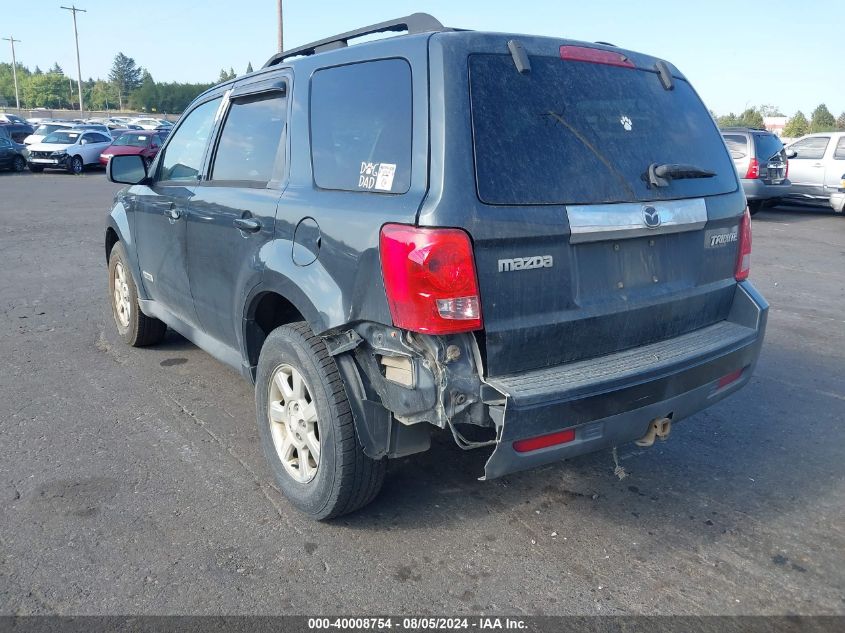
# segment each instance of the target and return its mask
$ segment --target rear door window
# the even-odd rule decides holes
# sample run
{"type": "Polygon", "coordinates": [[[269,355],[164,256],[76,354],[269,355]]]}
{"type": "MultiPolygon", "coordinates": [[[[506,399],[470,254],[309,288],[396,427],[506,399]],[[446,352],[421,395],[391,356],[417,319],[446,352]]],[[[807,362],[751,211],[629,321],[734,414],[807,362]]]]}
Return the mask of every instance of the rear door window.
{"type": "Polygon", "coordinates": [[[317,71],[313,76],[311,87],[311,118],[312,164],[315,184],[320,188],[377,193],[406,193],[410,187],[412,144],[412,87],[410,66],[405,60],[389,59],[354,64],[317,71]]]}
{"type": "Polygon", "coordinates": [[[833,158],[836,160],[845,160],[845,135],[839,138],[837,145],[835,149],[833,158]]]}
{"type": "Polygon", "coordinates": [[[531,57],[531,71],[523,75],[516,71],[511,55],[475,54],[468,58],[478,196],[484,203],[508,205],[533,204],[586,204],[683,198],[732,192],[738,185],[734,166],[709,113],[687,82],[676,78],[673,91],[664,89],[655,72],[577,61],[565,61],[557,57],[531,57]],[[689,164],[716,174],[714,178],[674,179],[669,186],[649,188],[645,175],[652,164],[689,164]]]}

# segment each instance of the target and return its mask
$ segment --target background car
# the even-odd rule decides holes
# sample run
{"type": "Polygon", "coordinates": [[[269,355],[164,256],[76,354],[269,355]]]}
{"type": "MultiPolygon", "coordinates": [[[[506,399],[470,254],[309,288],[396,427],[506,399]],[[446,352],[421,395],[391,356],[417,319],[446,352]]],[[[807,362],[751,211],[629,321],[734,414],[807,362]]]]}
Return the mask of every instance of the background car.
{"type": "Polygon", "coordinates": [[[0,122],[9,123],[28,124],[26,120],[19,116],[9,113],[0,113],[0,122]]]}
{"type": "Polygon", "coordinates": [[[831,195],[838,193],[845,170],[845,132],[812,133],[795,141],[786,147],[790,161],[793,185],[789,197],[800,202],[812,204],[831,205],[831,195]]]}
{"type": "Polygon", "coordinates": [[[77,174],[81,173],[86,165],[99,165],[99,154],[112,143],[112,139],[106,134],[98,131],[72,128],[55,131],[40,142],[29,147],[28,164],[30,170],[37,173],[47,168],[65,169],[71,173],[77,174]]]}
{"type": "Polygon", "coordinates": [[[782,141],[774,134],[765,130],[746,128],[725,128],[720,131],[739,175],[752,215],[765,206],[775,206],[791,191],[791,183],[788,177],[789,165],[782,141]]]}
{"type": "Polygon", "coordinates": [[[115,155],[140,155],[148,167],[164,142],[164,137],[158,133],[145,131],[126,131],[104,150],[99,159],[101,165],[106,166],[110,158],[115,155]]]}
{"type": "Polygon", "coordinates": [[[27,123],[20,123],[14,122],[12,123],[0,122],[0,137],[8,138],[17,143],[21,143],[28,136],[33,133],[34,129],[32,126],[27,123]]]}
{"type": "Polygon", "coordinates": [[[130,121],[132,124],[141,126],[143,129],[154,130],[159,127],[163,126],[168,127],[172,127],[172,124],[168,121],[162,119],[150,117],[138,117],[130,121]]]}
{"type": "Polygon", "coordinates": [[[26,160],[24,154],[25,146],[15,142],[7,138],[0,138],[0,169],[8,169],[19,172],[26,168],[26,160]]]}
{"type": "Polygon", "coordinates": [[[55,121],[50,121],[40,124],[34,131],[34,132],[23,139],[24,145],[29,145],[41,142],[46,136],[58,130],[71,128],[73,124],[55,121]]]}

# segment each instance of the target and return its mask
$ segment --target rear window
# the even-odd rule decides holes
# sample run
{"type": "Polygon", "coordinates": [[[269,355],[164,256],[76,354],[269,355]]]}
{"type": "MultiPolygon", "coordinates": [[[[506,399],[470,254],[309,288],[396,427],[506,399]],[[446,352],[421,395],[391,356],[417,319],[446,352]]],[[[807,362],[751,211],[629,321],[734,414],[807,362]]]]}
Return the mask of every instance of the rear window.
{"type": "Polygon", "coordinates": [[[770,134],[755,134],[756,150],[756,156],[761,161],[767,161],[781,152],[783,145],[781,141],[777,136],[770,134]]]}
{"type": "Polygon", "coordinates": [[[685,81],[675,79],[673,91],[665,90],[655,73],[625,68],[544,57],[531,57],[531,72],[519,74],[510,55],[470,55],[469,62],[472,114],[478,194],[481,201],[491,204],[584,204],[671,199],[728,193],[737,189],[736,173],[721,137],[704,105],[685,81]],[[668,186],[648,189],[645,176],[651,163],[689,164],[716,174],[715,178],[675,179],[668,186]]]}
{"type": "Polygon", "coordinates": [[[406,193],[410,186],[412,135],[412,87],[410,65],[404,60],[388,59],[320,70],[314,74],[311,87],[311,115],[312,161],[315,182],[319,188],[380,193],[406,193]]]}

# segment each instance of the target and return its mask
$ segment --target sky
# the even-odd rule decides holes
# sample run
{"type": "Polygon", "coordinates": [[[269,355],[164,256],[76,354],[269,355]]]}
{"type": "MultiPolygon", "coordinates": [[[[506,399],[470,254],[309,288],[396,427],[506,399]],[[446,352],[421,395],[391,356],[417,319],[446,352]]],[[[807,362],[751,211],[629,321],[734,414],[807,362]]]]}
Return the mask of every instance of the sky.
{"type": "MultiPolygon", "coordinates": [[[[708,107],[718,114],[738,113],[750,105],[773,104],[789,115],[800,109],[807,115],[822,102],[836,115],[845,110],[845,42],[842,25],[845,20],[845,0],[688,1],[618,0],[402,0],[360,2],[337,0],[284,0],[284,44],[290,48],[347,30],[420,11],[429,12],[446,25],[477,30],[534,34],[589,41],[601,40],[669,60],[687,76],[708,107]]],[[[257,70],[276,50],[277,0],[13,0],[0,0],[0,37],[15,37],[17,62],[46,70],[57,61],[67,74],[77,76],[71,13],[59,7],[74,4],[88,12],[77,14],[83,79],[106,78],[116,53],[123,52],[151,73],[155,81],[215,82],[222,67],[242,74],[250,61],[257,70]]],[[[0,40],[0,62],[11,62],[10,43],[0,40]]]]}

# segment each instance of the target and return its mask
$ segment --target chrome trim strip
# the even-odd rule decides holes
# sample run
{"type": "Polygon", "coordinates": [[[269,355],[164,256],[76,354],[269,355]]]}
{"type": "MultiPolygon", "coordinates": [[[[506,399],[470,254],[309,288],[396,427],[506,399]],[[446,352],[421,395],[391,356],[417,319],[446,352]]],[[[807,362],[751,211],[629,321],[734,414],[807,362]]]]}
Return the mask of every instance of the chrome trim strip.
{"type": "Polygon", "coordinates": [[[706,201],[702,198],[665,201],[588,205],[566,205],[571,233],[570,244],[619,239],[624,239],[659,234],[668,234],[702,229],[707,221],[706,201]],[[660,216],[660,225],[655,228],[646,227],[644,219],[644,210],[647,206],[654,208],[660,216]]]}

